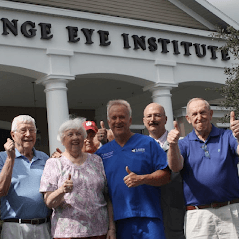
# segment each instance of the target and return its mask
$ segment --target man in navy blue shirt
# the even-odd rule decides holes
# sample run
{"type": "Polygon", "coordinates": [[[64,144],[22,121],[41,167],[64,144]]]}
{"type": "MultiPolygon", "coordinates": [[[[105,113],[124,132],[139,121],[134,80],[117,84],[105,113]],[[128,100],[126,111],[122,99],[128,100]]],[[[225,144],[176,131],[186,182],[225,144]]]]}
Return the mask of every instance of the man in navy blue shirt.
{"type": "Polygon", "coordinates": [[[16,117],[15,117],[12,123],[11,136],[13,140],[8,138],[4,146],[6,152],[0,152],[0,186],[1,208],[1,217],[4,222],[3,224],[1,236],[2,239],[29,239],[33,238],[38,239],[50,239],[50,211],[45,205],[42,194],[39,191],[40,181],[46,161],[49,157],[43,152],[35,150],[34,147],[36,140],[36,131],[35,120],[31,117],[27,115],[21,115],[16,117]]]}
{"type": "Polygon", "coordinates": [[[230,123],[231,130],[227,130],[216,128],[211,122],[213,113],[208,102],[200,98],[193,98],[188,102],[187,107],[186,119],[195,129],[183,139],[179,141],[179,130],[175,121],[175,129],[169,132],[167,140],[169,142],[168,159],[169,167],[175,172],[180,171],[183,179],[184,190],[184,194],[186,202],[186,218],[185,222],[187,239],[195,239],[199,238],[208,239],[216,238],[220,239],[235,238],[239,238],[239,180],[237,167],[239,148],[238,144],[239,140],[239,120],[236,120],[234,112],[231,112],[230,123]]]}

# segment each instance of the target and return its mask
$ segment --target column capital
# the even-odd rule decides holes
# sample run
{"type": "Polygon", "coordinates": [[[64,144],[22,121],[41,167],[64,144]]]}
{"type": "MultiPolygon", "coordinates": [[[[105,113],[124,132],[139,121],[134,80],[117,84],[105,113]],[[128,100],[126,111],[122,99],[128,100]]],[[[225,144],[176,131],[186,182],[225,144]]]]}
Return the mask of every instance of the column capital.
{"type": "Polygon", "coordinates": [[[170,90],[175,87],[178,87],[178,84],[174,83],[155,83],[144,87],[143,90],[144,91],[148,91],[153,92],[153,91],[166,89],[170,90]]]}
{"type": "Polygon", "coordinates": [[[51,75],[47,75],[36,80],[36,84],[41,84],[45,85],[50,82],[62,82],[66,81],[66,83],[67,83],[72,80],[75,80],[75,76],[71,75],[63,75],[49,74],[51,75]]]}
{"type": "Polygon", "coordinates": [[[57,90],[62,90],[67,91],[67,89],[66,85],[69,81],[74,80],[75,80],[75,76],[65,75],[48,75],[41,78],[36,81],[36,84],[43,84],[45,87],[45,92],[57,90]]]}

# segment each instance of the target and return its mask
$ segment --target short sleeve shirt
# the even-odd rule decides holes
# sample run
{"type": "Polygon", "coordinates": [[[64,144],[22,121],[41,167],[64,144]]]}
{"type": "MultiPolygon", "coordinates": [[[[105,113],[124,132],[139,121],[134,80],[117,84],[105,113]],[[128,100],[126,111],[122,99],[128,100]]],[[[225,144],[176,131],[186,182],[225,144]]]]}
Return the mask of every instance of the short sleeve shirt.
{"type": "MultiPolygon", "coordinates": [[[[34,156],[30,162],[25,156],[21,155],[17,149],[15,149],[16,158],[15,159],[12,175],[11,184],[7,195],[1,198],[1,217],[4,221],[4,219],[13,218],[23,219],[46,218],[50,214],[50,210],[46,206],[44,202],[42,194],[39,191],[40,181],[43,171],[46,162],[49,156],[43,152],[33,149],[34,156]]],[[[0,170],[2,170],[6,160],[7,156],[7,152],[0,152],[0,170]]]]}
{"type": "Polygon", "coordinates": [[[156,187],[147,185],[141,185],[136,187],[128,188],[125,184],[123,179],[128,174],[125,169],[127,165],[131,171],[139,175],[150,174],[158,170],[165,169],[167,165],[166,153],[161,148],[154,139],[144,135],[134,134],[122,148],[115,140],[114,140],[102,146],[96,153],[102,157],[107,179],[109,191],[113,206],[114,216],[114,220],[117,220],[134,217],[145,217],[162,218],[162,216],[159,199],[160,197],[160,187],[156,187]]]}
{"type": "Polygon", "coordinates": [[[239,197],[239,181],[237,165],[238,161],[238,157],[236,152],[237,148],[237,141],[230,130],[219,129],[212,125],[212,129],[206,141],[204,142],[199,139],[194,130],[183,139],[178,141],[181,153],[184,158],[184,167],[181,173],[183,178],[185,199],[187,205],[200,205],[209,204],[213,202],[225,202],[239,197]]]}
{"type": "Polygon", "coordinates": [[[63,185],[63,184],[67,179],[69,174],[71,174],[71,179],[73,182],[73,189],[71,193],[66,193],[64,196],[64,203],[53,210],[51,229],[53,237],[69,237],[87,237],[105,235],[108,229],[108,221],[107,204],[104,195],[107,191],[107,185],[102,160],[98,155],[87,154],[87,160],[81,165],[77,165],[71,162],[70,160],[63,156],[60,158],[50,158],[47,162],[41,179],[40,192],[51,192],[56,190],[63,185]]]}

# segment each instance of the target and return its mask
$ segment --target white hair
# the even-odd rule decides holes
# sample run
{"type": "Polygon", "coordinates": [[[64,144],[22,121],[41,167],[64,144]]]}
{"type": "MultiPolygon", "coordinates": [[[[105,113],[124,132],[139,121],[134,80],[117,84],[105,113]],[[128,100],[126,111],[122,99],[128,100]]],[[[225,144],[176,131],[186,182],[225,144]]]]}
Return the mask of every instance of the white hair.
{"type": "Polygon", "coordinates": [[[80,130],[83,135],[84,139],[87,137],[87,134],[85,129],[82,124],[87,119],[80,117],[79,118],[71,119],[68,120],[63,123],[60,127],[58,131],[57,140],[61,142],[63,141],[65,135],[64,133],[69,130],[72,129],[80,130]]]}
{"type": "Polygon", "coordinates": [[[192,98],[187,104],[186,111],[186,115],[189,115],[190,112],[189,107],[190,104],[195,101],[203,101],[205,104],[208,110],[210,111],[211,109],[210,105],[205,99],[201,98],[192,98]]]}
{"type": "Polygon", "coordinates": [[[18,124],[21,123],[29,123],[33,124],[35,129],[36,129],[35,119],[28,115],[20,115],[16,117],[15,117],[12,122],[11,129],[12,132],[16,131],[17,129],[18,124]]]}
{"type": "Polygon", "coordinates": [[[120,99],[117,100],[112,100],[108,102],[107,107],[107,119],[109,119],[109,112],[111,107],[115,105],[121,105],[125,106],[128,112],[130,118],[132,115],[132,110],[130,105],[127,101],[120,99]]]}

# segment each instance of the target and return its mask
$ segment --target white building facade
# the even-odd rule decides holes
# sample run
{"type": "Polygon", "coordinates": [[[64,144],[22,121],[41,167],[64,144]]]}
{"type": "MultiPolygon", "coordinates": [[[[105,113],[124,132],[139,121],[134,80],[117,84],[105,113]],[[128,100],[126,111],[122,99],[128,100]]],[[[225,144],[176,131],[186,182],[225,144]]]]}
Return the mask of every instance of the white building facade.
{"type": "MultiPolygon", "coordinates": [[[[167,128],[171,129],[173,125],[173,118],[183,116],[180,112],[191,97],[202,97],[212,102],[220,96],[214,91],[207,91],[206,88],[218,86],[225,83],[224,68],[232,65],[233,61],[226,53],[218,50],[224,43],[217,39],[212,39],[212,34],[215,30],[215,17],[222,25],[230,24],[237,28],[237,24],[203,1],[201,13],[207,12],[209,16],[204,17],[190,7],[189,1],[165,1],[186,14],[183,23],[178,24],[177,16],[172,15],[168,20],[169,24],[144,20],[112,16],[108,13],[101,14],[97,13],[82,11],[80,5],[76,10],[67,6],[43,4],[50,1],[0,1],[0,12],[1,16],[0,25],[0,98],[0,127],[4,128],[6,123],[18,114],[32,114],[36,119],[37,125],[40,130],[38,136],[41,141],[45,131],[49,138],[50,154],[54,151],[56,147],[62,147],[56,139],[57,131],[62,122],[68,118],[70,109],[78,116],[83,116],[96,121],[98,125],[100,120],[106,121],[106,104],[109,100],[120,98],[129,101],[133,110],[133,126],[140,129],[142,123],[143,109],[149,102],[156,102],[164,106],[168,117],[167,128]]],[[[48,141],[42,146],[40,141],[39,145],[47,151],[48,141]]],[[[183,133],[187,133],[184,126],[184,122],[181,122],[183,133]]]]}

